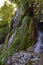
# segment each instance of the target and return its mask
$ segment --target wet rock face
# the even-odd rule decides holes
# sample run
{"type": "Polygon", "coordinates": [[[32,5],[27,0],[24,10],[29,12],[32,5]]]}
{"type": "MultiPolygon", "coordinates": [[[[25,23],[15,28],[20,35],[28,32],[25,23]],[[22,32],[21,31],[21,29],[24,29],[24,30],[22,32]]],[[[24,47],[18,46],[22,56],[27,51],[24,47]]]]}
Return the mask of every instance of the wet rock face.
{"type": "Polygon", "coordinates": [[[39,30],[43,32],[43,22],[37,22],[37,26],[36,24],[38,30],[39,30]]]}

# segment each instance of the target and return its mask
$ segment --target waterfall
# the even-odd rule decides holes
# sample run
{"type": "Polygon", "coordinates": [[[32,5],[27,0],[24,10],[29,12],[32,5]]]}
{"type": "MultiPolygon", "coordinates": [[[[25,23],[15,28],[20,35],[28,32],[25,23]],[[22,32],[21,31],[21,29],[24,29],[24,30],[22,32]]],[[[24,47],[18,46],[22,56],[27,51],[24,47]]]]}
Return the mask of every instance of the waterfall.
{"type": "Polygon", "coordinates": [[[15,30],[17,22],[18,22],[17,19],[18,21],[18,17],[20,10],[20,8],[18,8],[16,12],[15,13],[15,14],[12,19],[11,21],[10,28],[10,29],[14,29],[15,30]]]}
{"type": "Polygon", "coordinates": [[[12,24],[14,31],[11,36],[9,40],[8,39],[8,43],[7,47],[9,47],[11,44],[14,37],[16,33],[16,26],[17,20],[19,13],[20,9],[18,9],[15,14],[15,15],[11,21],[13,24],[12,24]]]}
{"type": "Polygon", "coordinates": [[[35,45],[34,52],[39,52],[37,53],[43,52],[43,32],[39,31],[38,32],[38,40],[36,44],[35,45]]]}
{"type": "Polygon", "coordinates": [[[10,46],[14,37],[16,33],[16,30],[11,36],[8,42],[8,48],[10,46]]]}

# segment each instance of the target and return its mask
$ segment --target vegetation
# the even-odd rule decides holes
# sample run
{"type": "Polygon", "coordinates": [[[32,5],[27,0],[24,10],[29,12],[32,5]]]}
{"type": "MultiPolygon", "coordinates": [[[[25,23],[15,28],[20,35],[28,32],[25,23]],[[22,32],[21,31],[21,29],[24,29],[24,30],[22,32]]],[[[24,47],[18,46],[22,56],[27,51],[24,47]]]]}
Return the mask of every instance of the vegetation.
{"type": "MultiPolygon", "coordinates": [[[[32,18],[34,18],[34,15],[37,15],[37,14],[40,15],[37,13],[38,11],[37,11],[40,7],[37,6],[37,7],[33,7],[33,4],[34,4],[34,0],[10,0],[11,3],[16,4],[16,7],[21,10],[20,11],[17,18],[16,27],[15,28],[12,28],[13,25],[12,23],[14,23],[14,21],[13,21],[13,17],[17,13],[14,11],[14,6],[12,4],[9,4],[5,1],[4,5],[1,7],[1,9],[0,9],[0,14],[1,16],[0,16],[0,44],[2,44],[3,43],[3,47],[2,48],[0,48],[1,50],[0,50],[0,63],[2,63],[3,64],[2,62],[1,59],[5,58],[6,57],[15,53],[16,52],[20,50],[25,50],[32,45],[31,40],[29,39],[29,35],[30,35],[30,29],[29,28],[30,27],[30,23],[32,21],[32,18]],[[9,47],[7,47],[8,46],[8,41],[9,41],[9,39],[11,38],[11,35],[14,33],[15,30],[14,29],[16,29],[16,33],[12,41],[11,45],[9,47]],[[37,8],[39,8],[37,9],[37,8]]],[[[37,3],[38,0],[35,3],[37,3]]],[[[37,4],[36,4],[37,5],[37,4]]],[[[34,5],[35,6],[35,5],[34,5]]],[[[1,65],[1,64],[0,65],[1,65]]]]}

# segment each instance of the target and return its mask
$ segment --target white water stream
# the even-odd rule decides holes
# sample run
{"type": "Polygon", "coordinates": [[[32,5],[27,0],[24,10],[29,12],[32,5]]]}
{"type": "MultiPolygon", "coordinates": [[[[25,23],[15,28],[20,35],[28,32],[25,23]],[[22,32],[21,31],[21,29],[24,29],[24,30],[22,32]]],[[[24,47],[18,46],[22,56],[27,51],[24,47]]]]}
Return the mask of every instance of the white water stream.
{"type": "Polygon", "coordinates": [[[38,40],[35,46],[34,51],[35,52],[39,52],[37,53],[42,52],[43,52],[43,32],[39,31],[38,32],[38,40]]]}

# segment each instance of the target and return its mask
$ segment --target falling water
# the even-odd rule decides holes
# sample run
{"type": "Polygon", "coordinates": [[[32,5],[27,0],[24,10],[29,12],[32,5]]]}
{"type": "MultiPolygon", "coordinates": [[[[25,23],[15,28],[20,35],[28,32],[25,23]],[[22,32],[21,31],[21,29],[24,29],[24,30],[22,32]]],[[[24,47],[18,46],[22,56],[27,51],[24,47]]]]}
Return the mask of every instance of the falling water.
{"type": "Polygon", "coordinates": [[[18,9],[16,12],[15,16],[14,16],[12,21],[10,21],[14,24],[12,25],[14,29],[14,31],[11,36],[8,42],[8,46],[7,46],[8,48],[11,44],[14,37],[16,33],[16,26],[15,28],[17,21],[17,20],[19,13],[20,10],[18,9]]]}
{"type": "Polygon", "coordinates": [[[38,40],[36,44],[35,45],[34,52],[39,52],[37,53],[43,52],[43,32],[39,31],[38,32],[38,40]]]}
{"type": "Polygon", "coordinates": [[[10,46],[14,37],[16,33],[16,30],[11,36],[8,42],[8,48],[10,46]]]}

